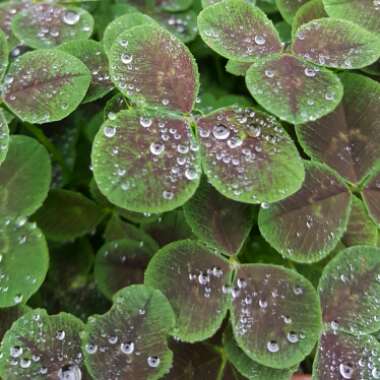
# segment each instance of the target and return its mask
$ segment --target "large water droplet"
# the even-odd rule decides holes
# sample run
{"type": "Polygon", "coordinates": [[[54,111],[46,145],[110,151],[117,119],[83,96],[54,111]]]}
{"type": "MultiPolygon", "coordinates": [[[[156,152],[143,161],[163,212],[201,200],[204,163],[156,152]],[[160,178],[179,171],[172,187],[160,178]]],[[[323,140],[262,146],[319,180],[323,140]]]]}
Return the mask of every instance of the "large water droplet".
{"type": "Polygon", "coordinates": [[[131,342],[126,342],[121,344],[120,346],[120,350],[125,354],[127,354],[129,355],[133,353],[135,348],[135,346],[134,342],[130,341],[131,342]]]}
{"type": "Polygon", "coordinates": [[[165,149],[165,148],[164,144],[158,143],[152,143],[150,146],[150,152],[154,155],[159,155],[163,153],[165,149]]]}
{"type": "Polygon", "coordinates": [[[341,375],[344,379],[351,379],[353,378],[354,370],[351,364],[350,363],[344,364],[346,363],[341,363],[339,367],[339,371],[341,375]]]}
{"type": "Polygon", "coordinates": [[[228,138],[230,134],[230,132],[228,128],[222,124],[218,124],[220,125],[215,125],[213,129],[213,134],[216,139],[220,140],[224,140],[228,138]]]}
{"type": "Polygon", "coordinates": [[[267,343],[267,349],[270,353],[274,353],[278,352],[280,348],[278,343],[277,342],[272,340],[267,343]]]}
{"type": "Polygon", "coordinates": [[[81,370],[78,366],[72,365],[68,365],[61,368],[58,373],[58,379],[61,380],[81,380],[82,378],[82,374],[81,370]]]}
{"type": "Polygon", "coordinates": [[[152,368],[156,368],[160,365],[160,361],[159,357],[155,356],[149,356],[147,360],[148,365],[152,368]]]}
{"type": "Polygon", "coordinates": [[[63,18],[63,22],[68,25],[74,25],[78,23],[80,19],[80,14],[76,12],[71,10],[68,10],[64,13],[63,18]]]}

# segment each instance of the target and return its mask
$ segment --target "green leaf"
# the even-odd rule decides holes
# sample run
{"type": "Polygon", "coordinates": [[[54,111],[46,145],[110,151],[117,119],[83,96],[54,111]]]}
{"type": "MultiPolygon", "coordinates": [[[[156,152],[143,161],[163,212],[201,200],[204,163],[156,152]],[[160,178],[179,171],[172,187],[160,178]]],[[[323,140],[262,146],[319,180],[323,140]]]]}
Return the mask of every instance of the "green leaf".
{"type": "Polygon", "coordinates": [[[378,296],[380,289],[380,248],[364,246],[355,246],[343,250],[327,264],[321,277],[318,289],[319,291],[323,313],[323,320],[326,325],[330,325],[330,328],[347,332],[351,334],[357,334],[372,333],[380,330],[380,319],[377,317],[380,313],[380,306],[378,296]]]}
{"type": "Polygon", "coordinates": [[[135,285],[124,289],[117,293],[114,298],[115,302],[110,311],[103,315],[90,317],[83,339],[83,346],[86,364],[93,378],[99,380],[130,378],[134,380],[157,380],[170,370],[173,355],[167,344],[167,336],[174,326],[175,321],[173,312],[168,301],[159,291],[140,285],[135,285]]]}
{"type": "Polygon", "coordinates": [[[44,236],[35,224],[28,223],[25,217],[0,219],[0,273],[3,273],[0,277],[0,308],[5,307],[9,307],[26,301],[39,289],[45,278],[48,268],[48,250],[44,236]]]}
{"type": "Polygon", "coordinates": [[[115,118],[117,113],[123,110],[129,109],[128,108],[128,103],[126,99],[122,94],[118,92],[112,98],[108,100],[105,106],[103,111],[104,113],[104,119],[109,119],[111,120],[115,118]]]}
{"type": "Polygon", "coordinates": [[[282,51],[282,45],[277,31],[272,23],[262,10],[243,0],[223,0],[202,10],[198,17],[198,25],[200,34],[205,43],[219,54],[229,59],[236,60],[242,62],[255,62],[274,53],[278,53],[282,51]]]}
{"type": "Polygon", "coordinates": [[[91,80],[90,72],[80,60],[64,52],[57,50],[38,50],[24,54],[12,63],[5,79],[5,84],[3,92],[3,99],[6,104],[21,120],[33,123],[44,123],[61,120],[75,110],[84,98],[91,80]]]}
{"type": "Polygon", "coordinates": [[[288,54],[274,56],[266,61],[253,64],[247,72],[246,79],[247,86],[251,94],[260,105],[274,114],[281,119],[294,124],[298,124],[317,119],[333,111],[341,101],[343,94],[343,88],[337,76],[331,72],[307,62],[301,60],[288,54]]]}
{"type": "Polygon", "coordinates": [[[109,242],[102,246],[98,252],[96,258],[94,271],[96,283],[101,291],[107,298],[112,299],[113,294],[117,291],[127,286],[134,284],[143,283],[144,279],[144,272],[149,262],[155,251],[138,241],[126,239],[109,242]]]}
{"type": "Polygon", "coordinates": [[[322,18],[327,16],[326,12],[324,8],[322,0],[310,0],[303,4],[297,11],[293,19],[292,24],[292,36],[294,40],[297,31],[300,26],[309,22],[313,20],[322,18]]]}
{"type": "Polygon", "coordinates": [[[155,20],[148,16],[142,13],[138,12],[131,12],[133,13],[128,13],[116,18],[110,23],[108,25],[104,32],[103,39],[103,45],[105,50],[107,54],[109,54],[113,43],[121,33],[134,27],[145,24],[156,24],[155,20]]]}
{"type": "Polygon", "coordinates": [[[89,379],[83,366],[83,357],[81,351],[80,333],[84,326],[82,322],[70,314],[62,313],[50,317],[45,310],[37,309],[26,314],[14,323],[11,328],[6,334],[1,345],[0,374],[4,379],[11,380],[31,379],[36,380],[41,380],[49,378],[60,379],[89,379]]]}
{"type": "Polygon", "coordinates": [[[232,60],[228,60],[227,64],[226,65],[226,71],[230,73],[231,74],[238,76],[245,76],[247,71],[251,65],[251,62],[241,62],[232,60]]]}
{"type": "Polygon", "coordinates": [[[160,290],[166,295],[170,302],[176,315],[176,327],[171,333],[182,341],[191,342],[203,340],[213,335],[219,328],[226,315],[229,302],[229,295],[223,290],[230,280],[231,275],[229,265],[226,260],[210,251],[200,243],[190,240],[184,240],[169,244],[156,253],[150,262],[145,275],[145,284],[160,290]]]}
{"type": "Polygon", "coordinates": [[[106,121],[97,135],[93,144],[92,161],[95,179],[101,192],[115,205],[132,211],[157,213],[170,210],[182,205],[192,196],[199,184],[200,172],[200,157],[188,121],[182,118],[152,111],[130,109],[119,113],[115,119],[106,121]]]}
{"type": "Polygon", "coordinates": [[[297,365],[311,352],[319,336],[321,328],[321,311],[318,297],[314,288],[310,282],[294,271],[288,270],[280,266],[253,264],[241,265],[237,271],[232,291],[231,323],[237,343],[250,358],[265,366],[280,369],[285,369],[297,365]]]}
{"type": "Polygon", "coordinates": [[[143,107],[143,105],[177,111],[188,112],[192,110],[198,90],[198,70],[194,59],[185,45],[164,29],[158,26],[145,24],[137,26],[118,35],[110,50],[109,55],[111,78],[120,91],[133,102],[143,107]]]}
{"type": "Polygon", "coordinates": [[[292,49],[298,56],[316,64],[333,68],[354,69],[365,67],[375,62],[380,56],[380,40],[377,36],[354,23],[349,21],[329,18],[323,18],[311,21],[301,26],[297,31],[292,45],[292,49]]]}
{"type": "Polygon", "coordinates": [[[380,172],[379,168],[375,168],[369,176],[364,184],[361,192],[363,199],[368,211],[369,215],[379,228],[380,225],[380,205],[379,201],[380,193],[380,172]]]}
{"type": "Polygon", "coordinates": [[[271,245],[285,257],[298,262],[305,263],[317,262],[328,255],[334,249],[346,230],[351,209],[351,193],[342,180],[332,171],[320,164],[305,161],[306,175],[304,184],[298,192],[284,200],[261,208],[259,215],[259,227],[262,235],[271,245]]]}
{"type": "Polygon", "coordinates": [[[223,339],[225,352],[228,358],[234,365],[242,375],[251,380],[290,380],[293,370],[291,369],[276,369],[268,367],[263,366],[255,362],[242,351],[237,344],[233,336],[231,328],[229,328],[225,334],[223,339]]]}
{"type": "Polygon", "coordinates": [[[380,84],[361,75],[347,73],[341,76],[344,87],[344,95],[342,103],[330,114],[316,121],[297,126],[297,134],[300,142],[306,153],[314,159],[324,162],[353,184],[357,184],[361,182],[379,159],[380,151],[380,137],[378,131],[378,117],[380,110],[380,84]]]}
{"type": "Polygon", "coordinates": [[[375,380],[380,378],[380,345],[374,337],[370,336],[353,336],[348,334],[332,332],[331,331],[323,334],[320,341],[316,358],[314,362],[313,371],[313,380],[361,379],[370,380],[375,380]]]}
{"type": "Polygon", "coordinates": [[[291,24],[297,12],[303,5],[309,1],[310,0],[276,0],[276,4],[284,20],[291,24]]]}
{"type": "Polygon", "coordinates": [[[304,172],[303,163],[298,154],[296,147],[279,122],[269,114],[258,112],[254,108],[228,107],[218,110],[198,120],[198,133],[200,142],[203,168],[211,184],[226,197],[242,202],[252,203],[271,202],[282,199],[292,194],[300,188],[304,179],[304,172]]]}
{"type": "Polygon", "coordinates": [[[194,196],[184,205],[185,216],[195,235],[201,240],[211,247],[228,255],[234,255],[238,253],[248,236],[253,224],[253,209],[249,204],[239,203],[226,198],[219,193],[204,180],[194,196]]]}
{"type": "Polygon", "coordinates": [[[47,195],[51,180],[51,165],[49,155],[45,148],[34,139],[24,136],[19,135],[10,137],[9,149],[5,160],[0,167],[0,215],[8,217],[22,215],[30,215],[36,211],[42,204],[47,195]]]}
{"type": "Polygon", "coordinates": [[[92,232],[104,217],[104,211],[98,207],[95,203],[84,196],[80,193],[67,190],[52,189],[49,194],[41,209],[40,208],[33,217],[44,232],[49,240],[61,242],[73,240],[88,233],[92,232]]]}
{"type": "Polygon", "coordinates": [[[10,140],[8,124],[4,113],[1,109],[0,112],[0,166],[5,159],[8,151],[10,140]]]}
{"type": "Polygon", "coordinates": [[[83,101],[85,103],[93,101],[103,97],[113,89],[113,84],[110,79],[109,73],[108,60],[101,43],[91,40],[76,40],[65,43],[60,46],[60,49],[80,59],[87,67],[91,73],[92,79],[87,93],[83,101]]]}
{"type": "Polygon", "coordinates": [[[104,237],[106,241],[119,240],[125,239],[134,240],[138,242],[142,246],[149,248],[153,252],[159,249],[159,247],[156,241],[142,229],[124,221],[115,213],[108,222],[104,233],[104,237]]]}
{"type": "Polygon", "coordinates": [[[365,245],[376,246],[378,238],[378,232],[376,224],[372,220],[369,216],[363,202],[357,197],[353,196],[352,199],[352,207],[350,216],[346,232],[342,238],[342,243],[347,247],[359,245],[365,245]]]}
{"type": "Polygon", "coordinates": [[[16,37],[25,44],[35,49],[54,47],[68,41],[72,40],[89,38],[93,31],[94,21],[90,13],[82,8],[74,7],[65,7],[54,4],[35,4],[27,7],[17,14],[12,21],[12,30],[16,37]]]}
{"type": "Polygon", "coordinates": [[[377,1],[369,0],[323,0],[324,7],[328,15],[333,18],[345,19],[354,22],[371,31],[376,33],[380,33],[380,19],[379,15],[380,7],[377,1]]]}
{"type": "Polygon", "coordinates": [[[0,80],[2,80],[5,73],[8,65],[8,61],[9,51],[7,39],[5,34],[0,28],[0,80]]]}

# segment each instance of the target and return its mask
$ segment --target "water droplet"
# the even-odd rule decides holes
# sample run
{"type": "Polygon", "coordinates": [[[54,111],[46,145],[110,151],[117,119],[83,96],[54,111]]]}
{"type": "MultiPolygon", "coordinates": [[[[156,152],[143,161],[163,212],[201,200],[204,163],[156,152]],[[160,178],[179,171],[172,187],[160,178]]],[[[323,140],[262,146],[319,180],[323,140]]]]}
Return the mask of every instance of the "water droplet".
{"type": "Polygon", "coordinates": [[[304,72],[307,77],[315,77],[316,75],[316,70],[312,68],[305,68],[304,72]]]}
{"type": "Polygon", "coordinates": [[[116,128],[107,126],[104,129],[104,134],[107,138],[111,138],[115,136],[116,132],[116,128]]]}
{"type": "Polygon", "coordinates": [[[58,379],[61,380],[81,380],[82,378],[82,374],[81,370],[78,366],[74,365],[69,365],[62,367],[58,372],[58,379]]]}
{"type": "Polygon", "coordinates": [[[59,331],[57,331],[56,338],[61,341],[65,339],[65,331],[61,330],[59,331]]]}
{"type": "Polygon", "coordinates": [[[148,365],[152,368],[156,368],[160,365],[160,361],[159,357],[155,356],[149,356],[147,360],[148,365]]]}
{"type": "Polygon", "coordinates": [[[10,350],[10,354],[12,358],[16,358],[20,357],[23,353],[23,348],[19,346],[12,346],[10,350]]]}
{"type": "Polygon", "coordinates": [[[163,191],[162,195],[164,199],[169,200],[173,199],[174,197],[174,193],[169,191],[163,191]]]}
{"type": "Polygon", "coordinates": [[[140,125],[145,128],[149,128],[152,124],[152,122],[153,122],[151,118],[141,117],[140,118],[140,125]]]}
{"type": "Polygon", "coordinates": [[[220,124],[213,127],[213,135],[216,139],[220,140],[224,140],[228,138],[230,134],[230,132],[228,128],[222,124],[220,124]]]}
{"type": "Polygon", "coordinates": [[[133,353],[135,349],[135,345],[134,342],[130,342],[132,341],[124,343],[123,342],[120,346],[120,350],[125,354],[129,355],[133,353]]]}
{"type": "Polygon", "coordinates": [[[256,44],[259,45],[264,45],[266,41],[265,37],[264,37],[261,35],[256,35],[254,39],[256,44]]]}
{"type": "Polygon", "coordinates": [[[71,10],[66,10],[63,16],[63,22],[68,25],[73,25],[77,24],[80,20],[80,14],[71,10]]]}
{"type": "Polygon", "coordinates": [[[94,354],[97,352],[97,348],[98,349],[96,345],[91,344],[87,344],[85,347],[86,351],[90,354],[94,354]]]}
{"type": "Polygon", "coordinates": [[[150,146],[150,152],[154,155],[159,155],[163,153],[165,149],[165,148],[164,144],[158,143],[152,143],[150,146]]]}
{"type": "Polygon", "coordinates": [[[22,358],[20,361],[20,367],[24,369],[26,369],[30,367],[31,365],[31,361],[30,359],[22,358]]]}
{"type": "Polygon", "coordinates": [[[346,364],[342,363],[341,365],[340,363],[339,369],[341,376],[345,379],[352,379],[354,372],[354,370],[351,364],[350,363],[346,364]]]}
{"type": "Polygon", "coordinates": [[[297,333],[293,332],[289,332],[287,335],[287,340],[291,343],[293,344],[298,342],[299,340],[299,335],[297,333]]]}
{"type": "Polygon", "coordinates": [[[129,54],[125,53],[124,53],[121,55],[121,59],[122,63],[126,64],[130,64],[132,62],[133,58],[133,56],[129,54]]]}
{"type": "Polygon", "coordinates": [[[272,353],[274,353],[278,352],[280,348],[278,343],[276,341],[272,340],[267,343],[267,350],[272,353]]]}
{"type": "Polygon", "coordinates": [[[189,180],[194,180],[198,178],[199,176],[197,170],[193,168],[190,168],[186,169],[185,173],[185,177],[189,180]]]}

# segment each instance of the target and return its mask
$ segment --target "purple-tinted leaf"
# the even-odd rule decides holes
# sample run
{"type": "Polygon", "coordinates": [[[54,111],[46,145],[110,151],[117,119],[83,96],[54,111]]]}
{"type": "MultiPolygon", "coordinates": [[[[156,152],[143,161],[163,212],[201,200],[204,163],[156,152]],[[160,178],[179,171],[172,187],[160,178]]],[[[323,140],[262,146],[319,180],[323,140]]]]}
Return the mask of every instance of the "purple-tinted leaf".
{"type": "Polygon", "coordinates": [[[167,297],[173,308],[176,315],[176,328],[172,331],[173,335],[179,337],[182,341],[192,342],[203,340],[211,336],[217,331],[226,315],[229,301],[229,297],[224,286],[228,284],[231,275],[229,265],[226,260],[210,251],[204,246],[196,241],[184,240],[169,244],[156,253],[149,264],[145,276],[145,283],[162,291],[167,297]]]}
{"type": "Polygon", "coordinates": [[[313,20],[322,18],[327,16],[325,9],[324,11],[323,0],[309,0],[299,8],[293,19],[292,26],[292,33],[293,39],[297,31],[300,26],[309,22],[313,20]]]}
{"type": "Polygon", "coordinates": [[[253,221],[253,210],[250,205],[233,201],[223,196],[204,180],[194,196],[184,206],[185,215],[188,223],[197,237],[211,247],[230,255],[234,255],[239,252],[247,237],[252,227],[253,221]]]}
{"type": "Polygon", "coordinates": [[[362,201],[358,197],[353,196],[352,208],[346,232],[342,238],[342,243],[347,247],[358,245],[366,245],[375,246],[377,245],[378,235],[377,227],[376,225],[369,216],[367,211],[362,201]]]}
{"type": "Polygon", "coordinates": [[[90,13],[82,8],[72,7],[64,7],[52,4],[35,4],[27,7],[15,16],[12,21],[12,31],[20,41],[31,47],[36,49],[53,47],[71,40],[88,38],[92,34],[94,21],[90,13]]]}
{"type": "Polygon", "coordinates": [[[95,265],[95,277],[98,287],[106,297],[112,299],[113,294],[117,291],[132,284],[143,283],[144,279],[144,272],[149,262],[155,251],[137,241],[128,239],[124,239],[106,243],[97,253],[95,265]]]}
{"type": "Polygon", "coordinates": [[[333,18],[337,18],[349,20],[358,24],[373,32],[378,33],[380,32],[380,19],[379,15],[380,11],[380,6],[377,0],[323,0],[324,6],[328,15],[333,18]]]}
{"type": "Polygon", "coordinates": [[[325,268],[319,283],[319,290],[323,314],[323,320],[326,325],[335,330],[340,330],[355,334],[373,333],[380,329],[380,301],[379,297],[380,287],[380,248],[364,246],[357,246],[348,248],[340,252],[336,257],[331,260],[325,268]]]}
{"type": "Polygon", "coordinates": [[[380,378],[380,345],[374,337],[370,336],[354,336],[343,333],[338,333],[329,331],[323,334],[320,341],[317,355],[314,362],[313,375],[313,380],[342,380],[346,379],[359,380],[363,379],[368,380],[375,380],[380,378]]]}
{"type": "Polygon", "coordinates": [[[294,371],[291,369],[276,369],[264,366],[257,363],[244,353],[244,352],[237,344],[233,336],[232,330],[229,328],[225,334],[223,341],[224,345],[224,349],[228,358],[238,370],[242,375],[251,380],[290,380],[291,375],[294,371]]]}
{"type": "Polygon", "coordinates": [[[313,63],[334,68],[353,69],[365,67],[375,62],[380,56],[380,40],[377,36],[361,27],[349,21],[329,18],[322,18],[303,25],[297,30],[293,44],[292,49],[297,55],[313,63]]]}
{"type": "Polygon", "coordinates": [[[167,346],[167,336],[175,324],[174,314],[167,299],[159,291],[140,285],[134,285],[122,290],[115,295],[113,307],[106,314],[90,318],[83,336],[83,347],[85,355],[86,365],[94,379],[101,380],[120,379],[147,380],[157,380],[169,371],[172,361],[172,353],[167,346]]]}
{"type": "Polygon", "coordinates": [[[310,0],[276,0],[276,4],[283,18],[290,24],[291,24],[297,12],[303,5],[309,1],[310,0]]]}
{"type": "Polygon", "coordinates": [[[298,192],[284,200],[261,208],[259,216],[259,227],[264,238],[278,251],[285,257],[298,262],[310,263],[318,261],[325,257],[334,249],[346,230],[351,208],[351,193],[342,180],[329,169],[318,163],[306,163],[306,176],[304,184],[298,192]]]}
{"type": "Polygon", "coordinates": [[[60,49],[78,58],[85,64],[91,73],[92,79],[86,96],[83,101],[85,103],[93,101],[103,97],[113,89],[113,84],[110,79],[107,56],[105,54],[102,46],[99,42],[91,40],[76,40],[65,43],[60,46],[60,49]]]}
{"type": "Polygon", "coordinates": [[[198,133],[201,145],[202,164],[205,172],[211,184],[226,197],[243,202],[251,203],[272,202],[285,198],[299,189],[304,179],[304,170],[302,161],[293,142],[277,120],[271,116],[251,108],[227,107],[216,111],[198,120],[198,133]]]}
{"type": "Polygon", "coordinates": [[[252,95],[260,105],[282,119],[290,123],[298,124],[317,119],[333,111],[340,102],[343,94],[343,89],[338,77],[331,72],[301,60],[291,55],[284,54],[275,56],[266,61],[253,64],[247,72],[246,79],[246,83],[249,90],[252,95]]]}
{"type": "Polygon", "coordinates": [[[7,217],[23,215],[27,216],[32,214],[41,206],[47,195],[51,180],[51,166],[49,154],[45,148],[34,139],[20,135],[15,135],[10,138],[9,149],[5,160],[0,167],[0,213],[1,217],[7,217]]]}
{"type": "Polygon", "coordinates": [[[15,380],[31,379],[35,380],[52,379],[73,379],[90,380],[83,363],[83,356],[81,350],[80,332],[84,329],[84,325],[80,320],[69,314],[63,313],[51,317],[43,309],[36,309],[26,314],[13,324],[6,334],[1,345],[0,368],[0,374],[4,379],[15,380]]]}
{"type": "Polygon", "coordinates": [[[92,161],[95,179],[102,193],[114,204],[120,207],[139,212],[151,212],[156,213],[170,210],[182,205],[192,196],[199,184],[200,172],[200,160],[197,146],[194,141],[189,123],[185,119],[156,112],[130,109],[119,113],[115,120],[107,120],[95,138],[92,154],[92,161]]]}
{"type": "Polygon", "coordinates": [[[57,50],[38,50],[24,54],[11,65],[5,79],[5,83],[3,91],[3,99],[6,104],[20,119],[33,123],[44,123],[61,120],[75,110],[85,96],[91,80],[91,74],[85,65],[78,59],[64,52],[57,50]]]}
{"type": "Polygon", "coordinates": [[[362,196],[365,204],[368,210],[370,216],[379,227],[380,223],[380,172],[378,168],[374,170],[366,181],[362,190],[362,196]]]}
{"type": "Polygon", "coordinates": [[[61,242],[73,240],[77,238],[93,231],[105,215],[104,211],[100,208],[92,201],[87,198],[80,193],[72,191],[57,189],[52,189],[43,205],[33,217],[44,232],[49,240],[61,242]]]}
{"type": "Polygon", "coordinates": [[[380,84],[363,76],[355,74],[345,74],[341,77],[344,85],[344,96],[342,102],[335,111],[320,119],[297,127],[297,133],[301,144],[309,156],[327,164],[352,183],[359,184],[377,161],[380,154],[380,137],[378,131],[378,117],[380,110],[380,84]]]}
{"type": "Polygon", "coordinates": [[[234,75],[239,76],[244,76],[251,65],[251,62],[241,62],[232,60],[228,60],[227,64],[226,65],[226,71],[234,75]]]}
{"type": "Polygon", "coordinates": [[[266,61],[253,64],[247,72],[246,78],[246,82],[248,89],[252,95],[261,106],[273,113],[281,119],[294,124],[299,124],[308,121],[318,119],[334,110],[341,100],[343,95],[343,88],[337,76],[331,72],[307,62],[301,60],[291,55],[285,54],[274,56],[266,61]]]}
{"type": "Polygon", "coordinates": [[[9,132],[8,124],[5,116],[3,111],[1,109],[0,112],[0,166],[5,159],[8,151],[10,139],[9,132]]]}
{"type": "Polygon", "coordinates": [[[155,22],[152,18],[142,13],[138,12],[131,12],[123,15],[113,20],[107,27],[104,32],[103,41],[103,45],[105,50],[107,54],[110,52],[112,45],[118,36],[123,32],[136,26],[146,24],[154,24],[155,22]]]}
{"type": "Polygon", "coordinates": [[[0,308],[13,306],[25,302],[39,289],[45,278],[48,268],[48,263],[49,259],[47,245],[44,236],[34,223],[28,223],[25,217],[0,219],[0,273],[3,273],[0,277],[0,308]]]}
{"type": "Polygon", "coordinates": [[[137,26],[118,35],[109,53],[111,78],[120,91],[133,102],[139,105],[147,105],[160,108],[185,112],[191,112],[198,90],[198,73],[195,61],[186,46],[164,29],[157,25],[146,25],[137,26]]]}
{"type": "Polygon", "coordinates": [[[297,273],[278,266],[253,264],[255,265],[243,265],[238,269],[232,293],[232,300],[231,318],[234,335],[238,344],[249,357],[263,365],[278,369],[287,368],[296,365],[306,357],[312,350],[319,336],[321,328],[321,314],[319,300],[315,290],[310,282],[297,273]]]}
{"type": "Polygon", "coordinates": [[[274,53],[278,53],[282,51],[282,45],[277,31],[263,11],[249,3],[243,0],[224,0],[202,10],[198,17],[198,25],[200,34],[205,43],[218,53],[226,58],[243,62],[253,62],[274,53]]]}

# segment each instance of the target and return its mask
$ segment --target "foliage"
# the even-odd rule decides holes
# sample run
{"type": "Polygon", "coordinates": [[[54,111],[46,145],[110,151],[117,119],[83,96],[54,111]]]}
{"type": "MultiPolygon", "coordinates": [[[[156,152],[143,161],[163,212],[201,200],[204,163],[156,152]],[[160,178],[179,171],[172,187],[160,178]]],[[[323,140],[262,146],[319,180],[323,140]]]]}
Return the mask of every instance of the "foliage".
{"type": "Polygon", "coordinates": [[[378,240],[380,217],[380,0],[0,0],[0,267],[0,380],[121,380],[192,379],[239,380],[371,380],[380,379],[380,250],[378,240]]]}

